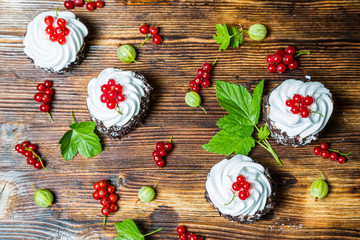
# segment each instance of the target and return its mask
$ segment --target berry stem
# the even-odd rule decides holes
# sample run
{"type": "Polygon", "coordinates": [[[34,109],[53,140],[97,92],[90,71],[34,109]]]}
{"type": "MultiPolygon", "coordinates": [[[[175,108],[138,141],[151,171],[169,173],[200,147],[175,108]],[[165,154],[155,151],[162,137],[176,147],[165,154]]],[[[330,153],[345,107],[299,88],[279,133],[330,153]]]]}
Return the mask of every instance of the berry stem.
{"type": "Polygon", "coordinates": [[[37,157],[41,164],[43,169],[44,169],[45,172],[46,170],[46,169],[43,164],[43,162],[39,155],[38,155],[30,148],[24,146],[24,149],[29,151],[34,155],[37,157]]]}
{"type": "Polygon", "coordinates": [[[233,203],[234,198],[235,200],[236,194],[234,193],[233,197],[230,202],[223,204],[225,205],[229,205],[232,201],[233,203]]]}
{"type": "Polygon", "coordinates": [[[106,216],[104,216],[103,225],[104,228],[106,224],[106,216]]]}
{"type": "Polygon", "coordinates": [[[322,179],[323,180],[325,180],[325,177],[321,171],[320,172],[322,179]]]}
{"type": "MultiPolygon", "coordinates": [[[[136,49],[141,48],[139,47],[143,46],[143,44],[145,44],[150,38],[150,36],[149,36],[147,37],[146,37],[144,41],[138,46],[134,49],[136,49]]],[[[136,62],[135,60],[134,62],[136,62]]]]}
{"type": "Polygon", "coordinates": [[[123,115],[121,111],[119,106],[118,107],[117,105],[116,110],[120,115],[123,115]]]}
{"type": "Polygon", "coordinates": [[[56,14],[55,18],[57,19],[58,15],[58,6],[56,9],[56,14]]]}
{"type": "Polygon", "coordinates": [[[172,143],[173,136],[171,136],[169,143],[172,143]]]}
{"type": "Polygon", "coordinates": [[[50,119],[53,124],[54,121],[50,113],[51,112],[46,112],[50,119]]]}
{"type": "Polygon", "coordinates": [[[320,116],[324,118],[324,117],[321,113],[310,109],[311,113],[315,113],[320,115],[320,116]]]}
{"type": "Polygon", "coordinates": [[[35,188],[34,187],[32,182],[31,185],[31,186],[34,192],[36,192],[35,188]]]}
{"type": "Polygon", "coordinates": [[[162,230],[162,228],[159,229],[154,231],[146,234],[142,236],[145,236],[143,237],[151,235],[157,232],[162,230]]]}
{"type": "Polygon", "coordinates": [[[74,122],[74,118],[72,110],[71,111],[71,120],[73,124],[74,122]]]}
{"type": "Polygon", "coordinates": [[[335,152],[343,156],[349,156],[352,152],[351,151],[347,153],[346,154],[341,152],[337,150],[329,149],[327,149],[328,151],[335,152]]]}
{"type": "Polygon", "coordinates": [[[212,67],[215,65],[218,59],[217,57],[213,62],[212,65],[212,67]]]}
{"type": "Polygon", "coordinates": [[[306,54],[310,54],[310,51],[296,51],[296,55],[294,56],[295,58],[300,56],[301,55],[306,54]]]}
{"type": "Polygon", "coordinates": [[[205,112],[206,115],[207,113],[207,112],[201,105],[197,105],[205,112]]]}
{"type": "MultiPolygon", "coordinates": [[[[271,153],[274,158],[278,163],[279,165],[283,165],[279,158],[277,154],[274,150],[270,144],[267,140],[268,139],[257,140],[255,139],[256,142],[261,146],[271,153]]],[[[260,132],[260,130],[255,124],[254,127],[258,130],[256,131],[260,132]]]]}
{"type": "Polygon", "coordinates": [[[161,180],[160,180],[154,185],[153,189],[155,190],[158,185],[159,184],[161,180]]]}

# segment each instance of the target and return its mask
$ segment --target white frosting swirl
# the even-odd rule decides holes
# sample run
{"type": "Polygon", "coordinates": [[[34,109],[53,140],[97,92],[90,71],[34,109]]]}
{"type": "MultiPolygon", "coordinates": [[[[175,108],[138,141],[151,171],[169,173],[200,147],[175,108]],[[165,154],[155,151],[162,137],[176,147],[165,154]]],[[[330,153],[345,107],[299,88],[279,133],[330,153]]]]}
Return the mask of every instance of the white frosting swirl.
{"type": "MultiPolygon", "coordinates": [[[[49,36],[45,31],[47,26],[44,21],[44,18],[49,15],[53,16],[55,21],[56,11],[42,12],[34,18],[32,22],[30,22],[27,28],[27,32],[23,42],[25,47],[24,50],[25,54],[33,60],[35,65],[42,68],[51,69],[57,72],[67,67],[73,62],[76,61],[77,55],[84,42],[84,38],[88,35],[88,31],[85,25],[76,19],[75,13],[67,12],[58,12],[58,18],[64,18],[67,22],[66,26],[70,31],[68,36],[66,36],[66,42],[63,46],[56,42],[49,41],[49,36]]],[[[55,22],[53,26],[57,26],[55,22]]]]}
{"type": "Polygon", "coordinates": [[[91,80],[88,85],[88,91],[87,104],[90,114],[97,119],[103,122],[104,126],[108,128],[114,125],[119,126],[123,126],[139,113],[141,101],[148,88],[145,85],[144,81],[136,77],[134,72],[121,70],[113,68],[107,68],[102,71],[97,78],[91,80]],[[122,115],[117,112],[116,109],[108,109],[105,103],[100,102],[100,96],[102,95],[101,86],[107,83],[109,79],[113,79],[123,87],[123,93],[126,99],[118,104],[122,113],[122,115]]]}
{"type": "Polygon", "coordinates": [[[284,132],[290,137],[300,136],[300,138],[304,138],[310,135],[315,135],[323,129],[327,123],[333,111],[333,105],[332,96],[329,90],[320,82],[307,82],[291,79],[285,81],[279,86],[273,90],[269,97],[270,112],[268,116],[274,124],[276,128],[284,132]],[[303,118],[297,114],[293,114],[290,107],[286,106],[285,102],[288,98],[292,98],[295,94],[299,94],[304,97],[308,95],[314,98],[314,102],[310,106],[311,110],[321,113],[323,117],[319,114],[311,112],[308,118],[303,118]]]}
{"type": "Polygon", "coordinates": [[[211,201],[218,210],[223,214],[228,214],[232,216],[247,215],[254,215],[259,210],[264,210],[268,198],[271,194],[271,185],[264,173],[265,170],[263,166],[257,163],[253,162],[251,158],[243,155],[237,155],[229,160],[225,159],[213,166],[208,176],[206,184],[206,189],[209,195],[211,201]],[[251,184],[250,195],[246,200],[241,200],[237,195],[229,205],[224,205],[233,199],[232,185],[236,180],[238,175],[243,175],[250,184],[251,184]]]}

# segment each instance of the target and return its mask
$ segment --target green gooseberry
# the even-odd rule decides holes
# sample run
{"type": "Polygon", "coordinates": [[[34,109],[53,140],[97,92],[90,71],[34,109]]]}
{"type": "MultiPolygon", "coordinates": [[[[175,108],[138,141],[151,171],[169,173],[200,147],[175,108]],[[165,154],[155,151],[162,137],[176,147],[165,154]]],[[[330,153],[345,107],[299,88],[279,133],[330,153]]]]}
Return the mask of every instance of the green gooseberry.
{"type": "Polygon", "coordinates": [[[185,99],[186,104],[191,107],[200,107],[205,113],[205,114],[207,113],[205,109],[200,105],[201,103],[201,98],[199,94],[197,92],[191,91],[186,94],[185,99]]]}
{"type": "Polygon", "coordinates": [[[149,186],[145,186],[143,187],[139,190],[138,195],[139,199],[143,202],[149,202],[153,200],[155,196],[155,192],[154,188],[153,188],[149,186]]]}
{"type": "Polygon", "coordinates": [[[35,203],[39,206],[44,208],[48,207],[52,205],[54,199],[53,195],[49,190],[45,189],[43,189],[35,190],[33,186],[32,187],[35,193],[34,194],[33,198],[35,203]]]}
{"type": "Polygon", "coordinates": [[[326,183],[324,175],[320,172],[322,177],[323,178],[315,180],[311,185],[310,190],[310,191],[313,197],[321,199],[326,197],[328,193],[328,184],[326,183]]]}
{"type": "Polygon", "coordinates": [[[248,31],[249,36],[252,40],[259,41],[263,40],[266,36],[267,34],[267,30],[265,26],[261,24],[255,24],[251,25],[248,31]]]}
{"type": "Polygon", "coordinates": [[[130,45],[123,45],[119,47],[117,51],[117,55],[119,59],[120,60],[125,63],[128,63],[137,62],[135,61],[136,57],[136,50],[130,45]]]}

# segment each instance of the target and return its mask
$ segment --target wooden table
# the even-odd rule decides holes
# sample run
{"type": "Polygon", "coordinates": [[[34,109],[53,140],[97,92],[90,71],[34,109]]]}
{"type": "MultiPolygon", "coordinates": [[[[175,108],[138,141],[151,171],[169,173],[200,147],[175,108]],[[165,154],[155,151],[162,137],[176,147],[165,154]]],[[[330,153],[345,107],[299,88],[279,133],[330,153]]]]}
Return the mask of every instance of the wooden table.
{"type": "Polygon", "coordinates": [[[147,239],[177,239],[176,227],[182,223],[191,231],[209,239],[358,239],[360,235],[360,140],[359,108],[360,74],[360,2],[356,0],[336,1],[332,0],[316,1],[191,1],[169,0],[157,1],[137,0],[129,1],[107,0],[104,8],[89,13],[85,8],[72,9],[89,29],[89,50],[84,62],[70,73],[52,74],[34,68],[23,52],[23,38],[27,25],[38,13],[59,7],[64,10],[63,1],[44,0],[0,1],[0,91],[1,146],[0,151],[0,239],[112,239],[117,235],[113,224],[132,217],[143,233],[162,228],[161,232],[147,239]],[[206,152],[202,147],[218,130],[215,122],[225,113],[217,103],[214,86],[201,92],[207,116],[199,109],[189,108],[183,101],[189,82],[203,63],[212,61],[219,58],[211,81],[221,80],[241,84],[252,90],[262,77],[265,81],[265,94],[287,78],[303,79],[305,75],[311,75],[313,81],[320,81],[331,90],[335,103],[334,115],[319,140],[329,142],[331,148],[354,152],[343,165],[313,155],[312,151],[319,141],[302,148],[281,146],[271,142],[284,164],[280,167],[267,151],[258,146],[249,155],[269,168],[278,187],[277,205],[272,213],[256,224],[246,225],[231,222],[219,216],[217,211],[203,198],[207,173],[223,156],[206,152]],[[67,163],[61,158],[58,142],[70,123],[70,109],[78,122],[90,119],[86,105],[87,83],[107,66],[142,72],[155,88],[155,97],[150,114],[145,124],[121,140],[111,140],[101,135],[103,152],[94,158],[86,159],[79,155],[67,163]],[[216,23],[241,24],[247,28],[254,23],[265,23],[269,31],[268,37],[262,42],[251,41],[247,36],[241,48],[218,52],[218,46],[212,38],[216,23]],[[299,49],[311,51],[311,55],[300,57],[300,69],[280,75],[267,73],[265,56],[289,45],[295,45],[299,49]],[[138,59],[143,64],[124,64],[117,59],[116,50],[120,44],[139,45],[144,38],[137,30],[143,22],[160,26],[164,42],[158,46],[148,43],[140,49],[138,59]],[[92,198],[92,184],[101,179],[109,179],[118,186],[120,212],[110,215],[106,228],[102,227],[101,205],[92,198]],[[50,123],[49,118],[38,110],[38,104],[33,101],[37,83],[46,79],[52,80],[56,91],[52,113],[55,123],[50,123]],[[48,171],[38,171],[27,165],[25,158],[15,152],[14,145],[26,139],[39,145],[41,154],[46,161],[48,171]],[[166,168],[158,169],[154,164],[151,155],[157,141],[165,141],[173,134],[175,149],[167,158],[168,162],[166,168]],[[55,209],[43,209],[33,204],[31,182],[38,188],[47,188],[56,195],[55,209]],[[315,202],[309,191],[310,183],[320,177],[319,170],[324,173],[330,185],[330,191],[327,198],[315,202]],[[160,180],[156,199],[150,203],[136,203],[139,187],[154,184],[160,180]]]}

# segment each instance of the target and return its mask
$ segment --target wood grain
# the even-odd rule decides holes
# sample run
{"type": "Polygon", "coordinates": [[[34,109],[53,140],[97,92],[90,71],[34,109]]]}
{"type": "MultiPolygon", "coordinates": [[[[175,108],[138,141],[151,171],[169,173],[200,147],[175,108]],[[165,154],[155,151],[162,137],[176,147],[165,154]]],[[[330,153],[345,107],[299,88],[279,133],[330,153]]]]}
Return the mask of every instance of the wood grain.
{"type": "Polygon", "coordinates": [[[280,1],[236,1],[134,0],[128,1],[106,0],[106,6],[91,13],[84,8],[71,10],[89,27],[88,55],[79,67],[64,75],[47,73],[33,67],[23,52],[22,42],[27,25],[38,13],[59,7],[63,10],[62,1],[8,1],[0,0],[0,125],[0,239],[112,239],[117,235],[113,223],[132,217],[144,233],[162,227],[162,231],[147,239],[177,239],[176,228],[180,223],[186,225],[191,232],[213,239],[358,239],[360,235],[360,167],[359,159],[360,143],[359,104],[360,76],[360,2],[356,0],[280,1]],[[212,62],[217,56],[218,60],[211,81],[222,80],[243,85],[252,90],[261,78],[265,79],[265,94],[287,78],[303,79],[305,75],[311,75],[313,80],[323,82],[331,91],[336,104],[333,116],[320,139],[331,144],[331,148],[353,152],[347,163],[341,165],[313,155],[312,150],[319,141],[301,148],[279,146],[271,142],[284,164],[280,167],[263,148],[257,147],[249,155],[269,168],[278,187],[277,207],[263,220],[253,225],[242,225],[223,219],[203,198],[206,176],[211,167],[224,157],[204,151],[201,147],[218,131],[216,121],[225,113],[217,103],[214,86],[201,93],[207,116],[201,110],[188,108],[183,100],[189,82],[195,75],[197,69],[206,61],[212,62]],[[86,105],[87,83],[107,66],[142,72],[156,89],[151,112],[145,124],[122,140],[111,140],[102,136],[104,151],[90,160],[79,156],[66,163],[61,157],[58,142],[70,123],[70,110],[74,110],[76,121],[90,120],[86,105]],[[268,37],[262,42],[247,41],[239,48],[220,52],[212,37],[216,23],[241,24],[247,27],[254,23],[265,23],[269,31],[268,37]],[[300,69],[281,75],[266,72],[265,56],[289,45],[296,45],[299,49],[311,51],[311,55],[300,57],[300,69]],[[160,27],[164,42],[158,46],[148,43],[139,50],[138,59],[143,64],[123,64],[116,58],[116,48],[122,44],[139,45],[143,39],[137,28],[144,22],[160,27]],[[109,216],[107,226],[103,229],[100,204],[92,199],[92,184],[101,179],[109,179],[118,186],[120,212],[109,216]],[[53,124],[38,111],[38,105],[33,100],[37,83],[46,79],[53,80],[56,93],[52,106],[53,124]],[[15,144],[27,139],[39,145],[41,153],[47,164],[47,172],[33,170],[14,149],[15,144]],[[168,163],[164,169],[157,169],[150,157],[156,142],[166,140],[174,135],[175,150],[167,157],[168,163]],[[31,182],[38,188],[47,188],[56,195],[55,209],[40,209],[33,203],[31,182]],[[329,197],[315,202],[309,192],[310,183],[319,177],[319,170],[325,174],[330,185],[329,197]],[[153,185],[160,179],[156,199],[148,204],[136,203],[138,189],[145,185],[153,185]]]}

